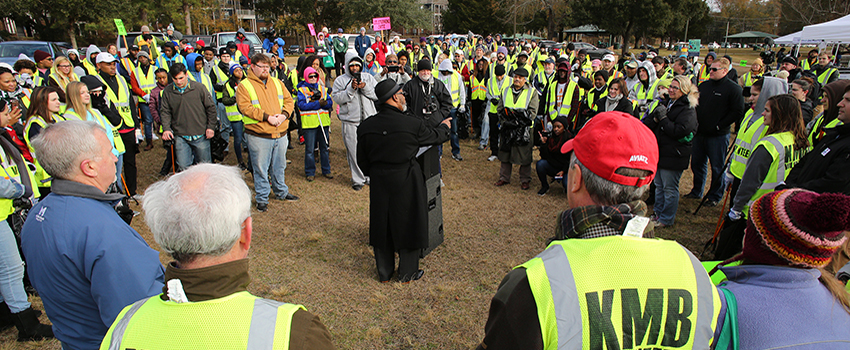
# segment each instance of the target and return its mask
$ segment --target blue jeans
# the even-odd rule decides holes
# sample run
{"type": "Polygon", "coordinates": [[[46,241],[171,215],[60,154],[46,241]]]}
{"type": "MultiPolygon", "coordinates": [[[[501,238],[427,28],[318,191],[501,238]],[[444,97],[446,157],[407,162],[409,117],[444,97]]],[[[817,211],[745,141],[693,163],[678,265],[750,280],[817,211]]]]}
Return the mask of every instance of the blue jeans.
{"type": "MultiPolygon", "coordinates": [[[[553,166],[545,159],[542,159],[536,162],[536,171],[541,184],[541,189],[546,189],[550,188],[547,176],[555,177],[558,172],[564,169],[558,169],[553,166]]],[[[564,176],[561,181],[566,189],[566,176],[564,176]]]]}
{"type": "Polygon", "coordinates": [[[193,141],[188,141],[184,138],[180,136],[174,136],[175,141],[174,148],[176,159],[176,163],[178,168],[178,172],[184,170],[194,164],[203,163],[209,163],[212,161],[211,156],[211,152],[210,141],[205,136],[193,141]]]}
{"type": "Polygon", "coordinates": [[[0,222],[0,302],[5,302],[12,313],[17,313],[25,310],[30,307],[23,283],[24,269],[24,264],[19,253],[14,235],[7,221],[4,220],[0,222]]]}
{"type": "Polygon", "coordinates": [[[234,143],[233,141],[234,150],[238,162],[241,163],[243,162],[243,158],[242,151],[245,143],[244,136],[244,125],[242,121],[234,121],[229,123],[233,134],[234,143]]]}
{"type": "Polygon", "coordinates": [[[679,184],[683,171],[677,170],[658,169],[657,173],[653,181],[656,187],[654,210],[659,222],[668,225],[673,225],[676,214],[679,200],[679,184]]]}
{"type": "Polygon", "coordinates": [[[227,117],[225,107],[220,101],[217,105],[217,116],[220,122],[221,137],[229,143],[230,136],[232,129],[231,123],[227,117]]]}
{"type": "Polygon", "coordinates": [[[457,108],[452,108],[450,111],[450,115],[451,119],[450,126],[451,133],[450,134],[450,142],[452,154],[456,156],[460,154],[459,138],[457,132],[457,108]]]}
{"type": "Polygon", "coordinates": [[[119,191],[126,194],[126,190],[124,188],[122,179],[123,169],[123,164],[124,162],[123,157],[123,153],[119,155],[118,154],[117,159],[118,159],[116,163],[116,180],[119,191]]]}
{"type": "Polygon", "coordinates": [[[138,103],[141,113],[145,139],[148,143],[152,141],[152,125],[153,121],[149,105],[146,103],[141,102],[138,103]]]}
{"type": "Polygon", "coordinates": [[[729,142],[729,133],[724,135],[709,137],[698,135],[694,137],[692,150],[691,167],[693,174],[693,188],[690,193],[702,198],[703,189],[706,181],[708,164],[710,161],[711,169],[711,184],[707,196],[709,200],[716,201],[721,201],[725,189],[723,172],[725,157],[729,142]]]}
{"type": "Polygon", "coordinates": [[[248,134],[244,134],[249,148],[249,156],[252,163],[256,203],[268,203],[270,192],[272,189],[277,197],[283,199],[288,193],[288,187],[285,183],[286,155],[288,141],[286,137],[282,137],[275,139],[264,138],[248,134]]]}
{"type": "Polygon", "coordinates": [[[331,170],[330,169],[328,146],[325,139],[327,136],[330,128],[326,126],[322,128],[319,127],[306,129],[302,129],[305,141],[305,155],[304,159],[305,163],[304,167],[306,176],[315,176],[316,172],[315,147],[318,143],[322,174],[330,174],[331,170]]]}

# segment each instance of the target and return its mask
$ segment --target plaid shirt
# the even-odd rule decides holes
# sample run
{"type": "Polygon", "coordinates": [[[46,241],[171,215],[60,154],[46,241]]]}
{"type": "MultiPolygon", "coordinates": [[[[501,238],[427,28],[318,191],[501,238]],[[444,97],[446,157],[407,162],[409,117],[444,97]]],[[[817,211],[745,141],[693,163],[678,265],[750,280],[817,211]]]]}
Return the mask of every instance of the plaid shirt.
{"type": "MultiPolygon", "coordinates": [[[[577,238],[588,239],[616,235],[621,235],[625,229],[629,220],[637,216],[645,216],[648,210],[646,204],[642,201],[638,200],[632,202],[611,206],[587,206],[566,210],[559,215],[554,240],[577,238]]],[[[642,237],[649,238],[653,237],[653,225],[648,225],[642,237]]]]}

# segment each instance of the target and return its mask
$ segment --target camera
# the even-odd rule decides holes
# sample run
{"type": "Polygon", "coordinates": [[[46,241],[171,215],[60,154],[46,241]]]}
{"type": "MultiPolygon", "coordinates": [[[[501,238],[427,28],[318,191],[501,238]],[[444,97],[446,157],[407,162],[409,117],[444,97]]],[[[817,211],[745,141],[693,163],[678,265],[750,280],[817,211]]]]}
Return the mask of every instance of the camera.
{"type": "Polygon", "coordinates": [[[551,131],[541,131],[541,135],[544,137],[549,138],[551,135],[552,134],[551,131]]]}
{"type": "Polygon", "coordinates": [[[430,115],[437,111],[439,107],[438,106],[433,95],[430,95],[428,99],[423,108],[423,114],[426,115],[430,115]]]}
{"type": "Polygon", "coordinates": [[[310,99],[313,101],[315,101],[320,100],[322,96],[320,92],[318,90],[314,89],[311,88],[310,90],[312,94],[310,99]]]}
{"type": "Polygon", "coordinates": [[[400,68],[400,66],[387,66],[388,71],[391,72],[398,72],[400,68]]]}
{"type": "Polygon", "coordinates": [[[361,74],[363,73],[352,73],[353,77],[352,82],[353,85],[359,85],[361,82],[361,74]]]}

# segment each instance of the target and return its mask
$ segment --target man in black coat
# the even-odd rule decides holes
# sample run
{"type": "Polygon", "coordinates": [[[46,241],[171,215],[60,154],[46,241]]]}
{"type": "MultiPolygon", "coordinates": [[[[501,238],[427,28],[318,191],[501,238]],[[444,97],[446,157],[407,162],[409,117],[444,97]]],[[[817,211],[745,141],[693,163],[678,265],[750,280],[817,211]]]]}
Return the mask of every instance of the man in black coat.
{"type": "Polygon", "coordinates": [[[723,175],[725,158],[729,143],[730,125],[742,119],[744,111],[744,102],[741,87],[735,82],[726,78],[729,69],[730,63],[726,58],[721,57],[711,64],[710,79],[699,85],[699,104],[696,109],[698,122],[698,129],[693,141],[691,168],[693,172],[693,188],[686,198],[701,198],[707,174],[707,162],[711,164],[711,183],[706,195],[708,200],[705,205],[715,207],[722,197],[725,188],[723,175]]]}
{"type": "MultiPolygon", "coordinates": [[[[423,120],[426,126],[433,128],[438,126],[445,119],[450,117],[450,111],[453,107],[451,95],[444,83],[439,80],[434,78],[432,70],[432,62],[426,58],[420,60],[417,64],[417,76],[405,83],[402,89],[405,96],[408,113],[423,120]]],[[[433,160],[439,164],[439,159],[442,155],[442,145],[429,149],[423,156],[424,158],[433,160]]]]}
{"type": "Polygon", "coordinates": [[[842,99],[838,104],[838,119],[844,124],[833,128],[825,129],[826,133],[813,150],[805,155],[797,165],[793,167],[787,178],[784,187],[791,188],[802,188],[820,193],[841,193],[850,195],[850,179],[847,175],[850,171],[850,85],[845,89],[842,99]]]}
{"type": "Polygon", "coordinates": [[[394,253],[399,252],[398,281],[405,283],[421,278],[424,272],[419,269],[419,251],[428,246],[427,199],[424,176],[415,158],[420,146],[437,145],[449,140],[451,118],[443,120],[435,126],[428,125],[424,120],[407,113],[406,95],[393,80],[385,80],[376,86],[377,103],[380,109],[377,114],[363,121],[358,128],[357,158],[360,168],[371,180],[370,203],[370,243],[373,247],[380,282],[389,282],[395,268],[394,253]]]}

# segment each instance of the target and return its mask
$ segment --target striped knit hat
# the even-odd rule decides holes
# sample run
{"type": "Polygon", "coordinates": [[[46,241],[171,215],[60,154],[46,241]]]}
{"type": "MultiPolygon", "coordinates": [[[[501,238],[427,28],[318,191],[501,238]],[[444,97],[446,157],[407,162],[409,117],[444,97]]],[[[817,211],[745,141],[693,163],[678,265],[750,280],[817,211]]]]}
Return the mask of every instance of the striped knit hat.
{"type": "Polygon", "coordinates": [[[743,252],[729,261],[746,259],[755,262],[773,265],[819,268],[828,264],[833,254],[846,241],[844,231],[850,230],[850,196],[832,193],[821,194],[801,189],[788,189],[772,192],[761,197],[751,206],[743,246],[743,252]]]}

